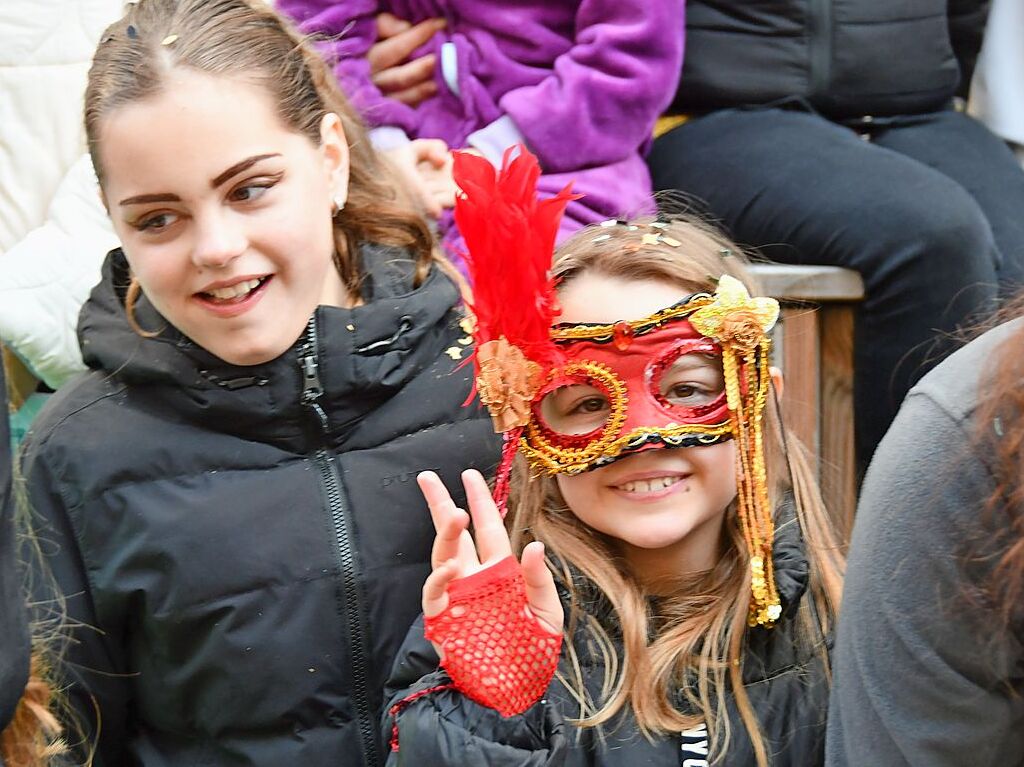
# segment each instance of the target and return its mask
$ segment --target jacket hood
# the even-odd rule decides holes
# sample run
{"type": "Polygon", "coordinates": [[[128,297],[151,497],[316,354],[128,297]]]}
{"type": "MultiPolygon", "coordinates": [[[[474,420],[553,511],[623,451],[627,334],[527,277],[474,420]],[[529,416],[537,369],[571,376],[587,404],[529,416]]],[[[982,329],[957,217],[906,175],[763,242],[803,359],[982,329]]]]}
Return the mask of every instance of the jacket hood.
{"type": "Polygon", "coordinates": [[[348,427],[381,404],[435,361],[451,341],[452,313],[460,298],[454,283],[435,267],[421,285],[414,287],[414,263],[404,250],[367,244],[359,251],[363,266],[362,305],[351,308],[319,306],[292,347],[274,360],[255,366],[230,365],[193,342],[166,321],[142,295],[134,311],[140,327],[158,332],[150,338],[139,335],[128,323],[124,301],[130,279],[127,262],[121,249],[111,251],[104,262],[101,280],[82,309],[79,320],[79,340],[86,365],[131,386],[139,397],[158,391],[153,405],[172,409],[183,418],[200,420],[206,428],[271,443],[298,443],[308,438],[311,425],[310,410],[301,403],[305,386],[300,357],[314,357],[331,441],[342,442],[348,427]]]}

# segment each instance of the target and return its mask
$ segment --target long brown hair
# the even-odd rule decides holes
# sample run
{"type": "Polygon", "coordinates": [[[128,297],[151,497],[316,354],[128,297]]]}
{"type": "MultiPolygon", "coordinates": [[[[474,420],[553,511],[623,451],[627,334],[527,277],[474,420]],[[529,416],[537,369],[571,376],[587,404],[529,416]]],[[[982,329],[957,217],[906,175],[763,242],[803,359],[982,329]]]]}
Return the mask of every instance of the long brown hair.
{"type": "MultiPolygon", "coordinates": [[[[655,615],[649,615],[646,590],[623,565],[611,540],[586,526],[569,509],[554,478],[533,476],[521,455],[513,469],[509,525],[517,551],[535,538],[546,544],[557,576],[571,594],[566,637],[585,631],[605,665],[605,676],[598,701],[592,700],[583,684],[581,666],[572,641],[565,642],[572,674],[563,680],[580,704],[579,726],[599,727],[612,721],[625,707],[631,708],[640,729],[648,735],[686,730],[705,722],[716,753],[726,753],[730,736],[725,694],[731,690],[761,767],[770,763],[757,719],[742,683],[742,660],[750,594],[748,557],[733,505],[729,508],[723,555],[710,571],[679,581],[672,597],[659,601],[655,615]],[[580,606],[584,598],[573,572],[583,575],[588,588],[596,588],[613,610],[621,629],[621,651],[599,622],[588,617],[580,606]],[[674,707],[669,691],[682,686],[693,715],[683,714],[674,707]]],[[[602,228],[595,243],[595,229],[585,230],[560,247],[552,272],[562,287],[586,272],[632,280],[652,279],[678,286],[681,294],[714,291],[718,277],[732,274],[756,294],[756,286],[745,271],[738,247],[706,225],[690,219],[676,221],[660,232],[680,245],[643,243],[651,220],[637,220],[635,229],[624,226],[602,228]]],[[[766,462],[770,495],[776,509],[786,493],[792,493],[810,564],[809,599],[802,600],[798,615],[800,633],[828,664],[824,643],[814,640],[829,633],[838,610],[844,564],[842,552],[798,439],[784,430],[772,402],[765,416],[766,462]]]]}
{"type": "MultiPolygon", "coordinates": [[[[89,74],[85,98],[85,126],[90,154],[101,186],[104,180],[101,122],[115,109],[160,94],[174,68],[183,68],[258,84],[270,94],[284,125],[319,145],[321,119],[331,111],[339,116],[349,146],[350,158],[349,192],[344,208],[334,215],[336,269],[350,294],[357,297],[362,276],[356,252],[360,243],[377,243],[408,248],[416,263],[416,285],[421,282],[434,262],[450,274],[451,270],[433,243],[433,238],[421,214],[414,208],[388,165],[373,150],[363,123],[338,88],[329,67],[308,41],[267,4],[245,0],[143,0],[129,5],[123,18],[109,26],[102,35],[89,74]]],[[[131,309],[141,290],[133,279],[126,301],[133,324],[131,309]]]]}
{"type": "MultiPolygon", "coordinates": [[[[976,418],[978,434],[973,447],[989,455],[996,486],[986,502],[987,529],[994,533],[985,548],[989,551],[996,549],[998,558],[987,583],[983,586],[988,603],[996,608],[1006,625],[1021,617],[1021,601],[1024,596],[1024,353],[1024,322],[1003,341],[995,354],[995,366],[981,388],[984,394],[979,403],[976,418]]],[[[998,321],[1024,317],[1024,291],[996,316],[998,321]]]]}
{"type": "Polygon", "coordinates": [[[58,705],[50,679],[51,673],[47,663],[48,650],[38,647],[32,652],[29,678],[10,723],[0,734],[0,760],[7,767],[43,767],[51,762],[52,758],[66,752],[66,745],[60,738],[62,728],[53,711],[58,705]]]}

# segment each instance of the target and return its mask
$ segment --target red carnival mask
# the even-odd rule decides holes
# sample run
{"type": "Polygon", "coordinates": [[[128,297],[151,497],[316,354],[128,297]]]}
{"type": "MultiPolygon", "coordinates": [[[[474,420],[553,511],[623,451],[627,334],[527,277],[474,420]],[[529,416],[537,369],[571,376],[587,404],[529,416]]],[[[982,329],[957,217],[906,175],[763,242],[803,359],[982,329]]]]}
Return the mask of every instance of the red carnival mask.
{"type": "Polygon", "coordinates": [[[642,320],[611,325],[558,325],[551,334],[564,351],[566,363],[553,370],[537,394],[520,447],[535,469],[544,473],[574,473],[601,466],[629,453],[655,448],[709,445],[732,437],[720,345],[696,331],[686,317],[713,300],[706,294],[698,294],[642,320]]]}

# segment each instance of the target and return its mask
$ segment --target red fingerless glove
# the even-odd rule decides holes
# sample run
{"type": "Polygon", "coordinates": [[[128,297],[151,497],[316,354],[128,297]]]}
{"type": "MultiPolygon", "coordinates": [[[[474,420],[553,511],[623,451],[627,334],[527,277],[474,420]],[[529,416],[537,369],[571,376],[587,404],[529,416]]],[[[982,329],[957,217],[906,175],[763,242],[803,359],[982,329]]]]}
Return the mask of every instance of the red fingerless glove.
{"type": "Polygon", "coordinates": [[[448,586],[449,606],[444,612],[425,620],[425,637],[443,649],[444,658],[441,662],[457,689],[476,702],[496,710],[504,717],[522,713],[542,697],[555,673],[560,655],[562,635],[550,633],[528,612],[524,581],[519,563],[513,555],[468,577],[454,580],[448,586]]]}

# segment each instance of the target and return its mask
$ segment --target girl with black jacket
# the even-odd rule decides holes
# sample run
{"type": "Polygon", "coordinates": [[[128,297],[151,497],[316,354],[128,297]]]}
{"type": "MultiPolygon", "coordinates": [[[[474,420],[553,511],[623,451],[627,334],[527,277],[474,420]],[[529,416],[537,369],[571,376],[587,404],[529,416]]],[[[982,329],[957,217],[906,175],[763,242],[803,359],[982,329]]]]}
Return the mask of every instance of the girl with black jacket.
{"type": "Polygon", "coordinates": [[[497,457],[494,436],[477,408],[461,407],[470,390],[468,373],[458,368],[469,339],[460,327],[460,295],[420,216],[400,200],[323,61],[270,7],[241,0],[140,0],[104,33],[89,74],[85,125],[102,195],[123,247],[112,252],[80,320],[80,341],[89,371],[58,392],[35,423],[21,460],[41,542],[66,601],[71,642],[64,663],[70,696],[100,765],[380,765],[377,720],[386,671],[418,608],[416,596],[429,569],[431,522],[412,478],[427,467],[450,477],[467,463],[487,470],[497,457]]]}
{"type": "MultiPolygon", "coordinates": [[[[423,587],[424,626],[414,627],[393,673],[394,692],[383,726],[393,745],[389,764],[583,765],[766,765],[804,767],[822,763],[828,689],[829,643],[841,585],[842,558],[807,466],[772,405],[767,333],[779,313],[776,301],[750,297],[734,245],[695,223],[642,220],[591,227],[563,245],[554,267],[555,295],[538,246],[531,302],[515,294],[503,265],[530,244],[552,242],[551,212],[515,195],[528,186],[522,157],[507,165],[496,187],[478,158],[460,156],[457,218],[467,240],[474,291],[477,386],[506,444],[492,500],[478,472],[464,473],[470,514],[456,507],[437,475],[419,478],[437,530],[431,575],[423,587]],[[490,231],[515,244],[515,252],[501,251],[490,231]],[[506,526],[499,521],[508,486],[506,526]]],[[[510,272],[532,271],[519,260],[510,272]]]]}

